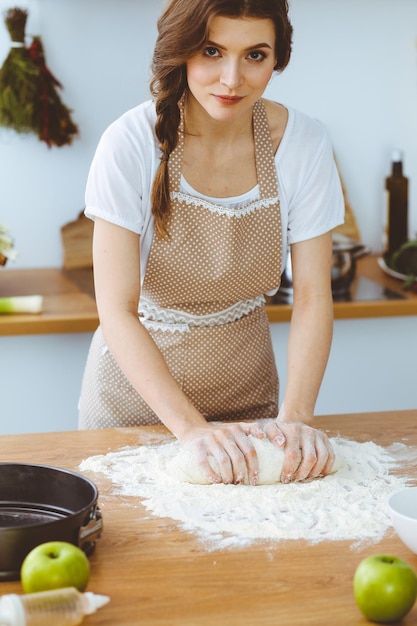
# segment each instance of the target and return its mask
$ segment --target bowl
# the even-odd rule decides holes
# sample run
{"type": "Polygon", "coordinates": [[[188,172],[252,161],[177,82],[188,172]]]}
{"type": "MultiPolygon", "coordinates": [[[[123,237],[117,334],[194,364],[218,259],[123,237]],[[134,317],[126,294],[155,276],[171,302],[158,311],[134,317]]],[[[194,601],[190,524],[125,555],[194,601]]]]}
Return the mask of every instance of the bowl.
{"type": "Polygon", "coordinates": [[[48,541],[66,541],[80,547],[89,556],[94,550],[96,541],[101,534],[103,525],[101,511],[97,505],[98,491],[94,483],[85,477],[65,469],[50,466],[14,463],[0,463],[0,581],[19,579],[21,565],[25,557],[35,546],[48,541]]]}
{"type": "Polygon", "coordinates": [[[402,541],[411,551],[417,554],[417,487],[407,487],[398,491],[391,495],[388,501],[388,510],[395,530],[402,541]]]}

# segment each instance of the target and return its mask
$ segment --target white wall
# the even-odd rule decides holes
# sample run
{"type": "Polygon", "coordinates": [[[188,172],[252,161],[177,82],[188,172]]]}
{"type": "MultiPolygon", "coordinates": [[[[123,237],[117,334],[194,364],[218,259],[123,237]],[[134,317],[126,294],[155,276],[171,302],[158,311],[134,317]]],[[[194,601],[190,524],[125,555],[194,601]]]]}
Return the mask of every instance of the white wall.
{"type": "MultiPolygon", "coordinates": [[[[290,65],[282,75],[274,78],[268,92],[269,96],[301,109],[323,121],[330,133],[352,205],[357,215],[363,239],[376,251],[380,247],[384,178],[389,170],[391,149],[398,146],[405,151],[405,172],[410,178],[410,231],[414,237],[417,230],[417,3],[411,0],[291,0],[290,5],[294,31],[294,52],[290,65]]],[[[73,116],[80,128],[80,136],[71,147],[49,149],[32,136],[23,138],[0,130],[0,219],[11,227],[20,255],[15,267],[55,266],[61,262],[60,226],[74,218],[82,208],[85,179],[100,134],[115,117],[148,96],[149,61],[156,34],[156,20],[163,4],[161,0],[22,0],[16,5],[28,7],[30,18],[26,32],[41,34],[49,68],[63,84],[62,99],[74,111],[73,116]]],[[[9,36],[2,21],[0,25],[0,62],[4,59],[9,47],[9,36]]],[[[0,0],[0,12],[11,6],[10,0],[0,0]]]]}
{"type": "MultiPolygon", "coordinates": [[[[289,0],[295,33],[293,59],[284,74],[273,79],[266,95],[296,107],[321,120],[329,130],[351,202],[357,216],[363,240],[376,251],[380,247],[384,179],[390,168],[390,150],[398,146],[405,151],[405,172],[410,178],[410,231],[413,237],[417,230],[417,26],[417,3],[410,0],[289,0]]],[[[65,87],[61,95],[80,128],[80,135],[70,147],[49,149],[33,136],[22,137],[0,128],[0,220],[11,227],[20,255],[11,268],[61,266],[60,228],[83,208],[83,195],[88,168],[101,132],[113,119],[148,96],[149,63],[156,34],[156,20],[164,1],[158,0],[21,0],[15,5],[29,8],[28,34],[41,34],[49,67],[65,87]]],[[[75,429],[79,384],[91,334],[66,336],[0,338],[0,387],[6,403],[0,414],[0,432],[75,429]]],[[[410,353],[416,354],[416,317],[405,320],[363,320],[336,323],[333,351],[317,412],[335,412],[407,408],[417,404],[410,392],[403,394],[402,385],[410,370],[410,353]],[[386,336],[392,336],[391,352],[398,366],[393,369],[390,388],[381,352],[386,336]],[[358,350],[363,357],[357,362],[358,350]]],[[[286,324],[273,328],[282,380],[286,381],[281,345],[288,329],[286,324]]],[[[0,63],[9,49],[9,34],[0,22],[0,63]]],[[[0,13],[14,4],[7,0],[0,0],[0,13]]]]}
{"type": "MultiPolygon", "coordinates": [[[[48,66],[65,87],[60,93],[65,104],[73,110],[73,119],[79,126],[80,134],[71,146],[50,149],[32,135],[23,136],[0,129],[0,220],[11,228],[20,257],[12,267],[45,267],[61,265],[62,255],[60,228],[64,224],[75,219],[84,205],[84,188],[89,166],[101,133],[116,117],[148,96],[149,65],[156,34],[156,20],[162,4],[160,0],[24,0],[16,6],[28,5],[29,15],[34,15],[26,30],[27,34],[41,34],[48,66]]],[[[0,60],[8,53],[10,39],[5,26],[0,23],[0,60]]],[[[0,11],[14,5],[8,0],[0,0],[0,11]]]]}
{"type": "Polygon", "coordinates": [[[277,99],[297,107],[322,121],[329,131],[351,203],[356,214],[363,240],[376,251],[381,247],[382,220],[385,207],[384,180],[390,169],[390,157],[392,149],[398,147],[405,152],[405,174],[410,178],[410,236],[417,238],[417,3],[410,0],[290,0],[294,29],[294,54],[289,66],[281,76],[274,79],[268,93],[277,99]]]}
{"type": "MultiPolygon", "coordinates": [[[[412,409],[417,408],[416,377],[417,332],[417,317],[343,320],[335,320],[332,349],[316,407],[316,415],[412,409]]],[[[286,350],[289,328],[289,324],[272,324],[271,329],[277,365],[280,376],[280,402],[282,402],[287,377],[286,350]]]]}
{"type": "Polygon", "coordinates": [[[1,395],[0,418],[0,435],[27,432],[39,432],[72,430],[77,428],[77,407],[82,375],[88,349],[92,335],[88,332],[79,334],[23,336],[15,337],[0,337],[0,385],[1,395]]]}

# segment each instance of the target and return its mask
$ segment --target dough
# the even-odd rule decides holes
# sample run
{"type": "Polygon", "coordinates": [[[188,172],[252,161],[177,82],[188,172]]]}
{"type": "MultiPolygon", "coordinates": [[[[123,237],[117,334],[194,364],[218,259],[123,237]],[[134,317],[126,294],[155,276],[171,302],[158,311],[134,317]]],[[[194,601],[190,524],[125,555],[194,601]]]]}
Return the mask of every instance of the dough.
{"type": "MultiPolygon", "coordinates": [[[[280,478],[282,470],[284,454],[284,449],[276,446],[270,442],[268,438],[262,439],[249,435],[249,437],[257,453],[259,465],[259,474],[258,485],[274,484],[280,482],[280,478]]],[[[183,448],[167,465],[167,471],[170,476],[181,482],[186,482],[196,484],[211,484],[211,483],[195,462],[191,452],[183,448]]],[[[342,466],[342,456],[336,444],[331,441],[336,457],[331,473],[335,473],[342,466]]],[[[209,461],[214,471],[218,472],[218,465],[214,457],[209,457],[209,461]]],[[[249,484],[248,478],[246,474],[244,484],[249,484]]]]}

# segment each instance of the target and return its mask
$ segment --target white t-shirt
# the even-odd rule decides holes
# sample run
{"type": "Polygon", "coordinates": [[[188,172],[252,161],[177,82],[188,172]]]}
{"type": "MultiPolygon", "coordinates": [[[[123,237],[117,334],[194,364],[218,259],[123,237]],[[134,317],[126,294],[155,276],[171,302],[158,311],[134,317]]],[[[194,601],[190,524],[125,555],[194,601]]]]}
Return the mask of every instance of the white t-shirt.
{"type": "MultiPolygon", "coordinates": [[[[108,127],[101,137],[88,176],[85,199],[85,214],[92,219],[98,217],[137,233],[141,235],[141,276],[143,281],[154,232],[154,222],[151,211],[150,196],[155,173],[160,163],[161,153],[154,130],[156,116],[154,103],[147,101],[128,111],[108,127]]],[[[334,161],[332,147],[325,129],[319,122],[292,108],[288,108],[288,119],[286,128],[275,157],[278,179],[283,239],[283,270],[286,258],[288,245],[322,235],[342,223],[344,218],[344,201],[340,181],[334,161]]],[[[182,190],[219,204],[234,207],[259,197],[258,185],[242,196],[216,199],[205,196],[192,189],[183,178],[182,190]]]]}

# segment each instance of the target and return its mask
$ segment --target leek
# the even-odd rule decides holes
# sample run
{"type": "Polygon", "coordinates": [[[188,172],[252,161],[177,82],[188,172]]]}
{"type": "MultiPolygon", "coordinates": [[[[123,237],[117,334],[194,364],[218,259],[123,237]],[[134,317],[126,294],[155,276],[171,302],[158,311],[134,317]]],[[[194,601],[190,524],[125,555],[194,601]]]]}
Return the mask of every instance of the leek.
{"type": "Polygon", "coordinates": [[[39,313],[42,311],[43,299],[42,295],[31,295],[27,296],[0,297],[0,314],[21,313],[39,313]]]}

